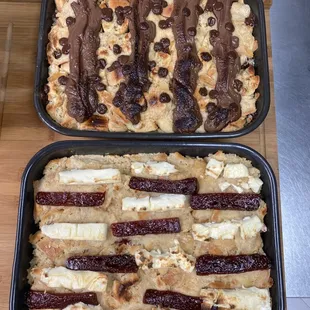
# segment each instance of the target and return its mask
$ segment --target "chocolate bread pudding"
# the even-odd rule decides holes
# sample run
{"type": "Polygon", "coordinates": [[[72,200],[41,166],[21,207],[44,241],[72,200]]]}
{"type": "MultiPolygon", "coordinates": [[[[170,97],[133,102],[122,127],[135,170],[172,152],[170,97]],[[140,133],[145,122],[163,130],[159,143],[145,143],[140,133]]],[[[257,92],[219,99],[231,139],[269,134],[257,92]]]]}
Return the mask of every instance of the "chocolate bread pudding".
{"type": "Polygon", "coordinates": [[[47,111],[56,122],[67,128],[86,130],[118,132],[130,131],[134,132],[195,133],[230,131],[239,130],[251,122],[256,112],[256,102],[259,96],[257,90],[260,80],[254,69],[254,53],[259,45],[253,35],[256,18],[251,9],[243,0],[56,0],[56,16],[49,35],[47,51],[49,65],[49,74],[47,86],[45,90],[48,95],[47,111]]]}

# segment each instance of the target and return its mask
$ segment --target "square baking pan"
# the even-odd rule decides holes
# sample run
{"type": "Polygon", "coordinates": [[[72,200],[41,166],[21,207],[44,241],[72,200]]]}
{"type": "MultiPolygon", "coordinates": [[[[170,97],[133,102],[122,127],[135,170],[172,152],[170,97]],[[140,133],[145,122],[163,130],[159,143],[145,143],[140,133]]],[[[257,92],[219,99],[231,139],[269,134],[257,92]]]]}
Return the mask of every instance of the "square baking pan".
{"type": "Polygon", "coordinates": [[[256,129],[264,120],[268,113],[270,105],[270,91],[268,62],[266,32],[264,8],[263,0],[245,0],[245,3],[249,4],[253,12],[258,18],[258,23],[254,28],[254,35],[258,42],[258,48],[255,54],[255,66],[256,74],[260,76],[260,83],[257,92],[261,93],[257,101],[257,111],[252,122],[248,125],[240,130],[232,132],[204,133],[179,134],[175,133],[163,133],[153,132],[145,133],[123,132],[110,132],[81,130],[65,128],[53,120],[46,111],[46,102],[42,94],[44,86],[47,82],[48,74],[48,64],[46,54],[46,48],[48,41],[48,34],[51,28],[55,11],[55,5],[54,0],[42,0],[41,9],[41,14],[39,28],[39,33],[36,70],[35,80],[34,101],[35,107],[40,118],[48,127],[61,134],[70,136],[89,137],[117,139],[142,139],[155,140],[189,139],[224,138],[232,138],[241,136],[249,133],[256,129]]]}
{"type": "Polygon", "coordinates": [[[10,310],[19,310],[28,309],[23,304],[25,292],[30,289],[27,279],[27,270],[30,266],[30,262],[32,258],[32,247],[29,241],[29,235],[35,233],[38,229],[34,222],[33,216],[34,200],[33,182],[43,177],[43,170],[49,161],[53,159],[75,155],[98,154],[102,155],[109,154],[114,154],[118,155],[140,153],[138,152],[151,153],[162,152],[166,153],[179,152],[184,155],[204,157],[219,150],[222,150],[227,153],[234,153],[251,160],[254,167],[258,168],[261,172],[261,178],[264,183],[262,190],[262,196],[268,207],[268,211],[265,217],[265,223],[268,227],[268,231],[262,235],[264,243],[264,250],[271,260],[272,264],[271,275],[274,281],[274,285],[271,289],[271,295],[273,302],[273,310],[285,310],[285,292],[282,255],[280,220],[280,214],[277,195],[277,187],[275,177],[271,168],[264,158],[254,150],[245,146],[238,144],[217,143],[155,142],[151,143],[140,141],[133,142],[121,141],[62,141],[50,145],[44,148],[35,155],[30,161],[26,168],[22,178],[18,218],[15,254],[12,276],[10,303],[10,310]]]}

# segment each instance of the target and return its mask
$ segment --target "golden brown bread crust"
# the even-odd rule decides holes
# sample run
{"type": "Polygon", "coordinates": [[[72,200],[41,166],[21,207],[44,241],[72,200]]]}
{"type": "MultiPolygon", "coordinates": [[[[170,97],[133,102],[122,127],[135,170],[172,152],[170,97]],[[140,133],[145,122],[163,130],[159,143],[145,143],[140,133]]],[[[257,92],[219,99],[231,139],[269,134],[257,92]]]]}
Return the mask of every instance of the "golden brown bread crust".
{"type": "MultiPolygon", "coordinates": [[[[167,19],[173,10],[173,0],[169,0],[161,15],[156,15],[151,12],[147,18],[156,24],[156,36],[154,42],[150,44],[149,61],[156,61],[156,65],[149,73],[149,78],[152,83],[148,92],[144,94],[148,104],[147,110],[141,114],[141,120],[137,125],[133,125],[120,110],[113,105],[112,101],[120,85],[124,78],[120,68],[110,72],[106,69],[120,56],[113,53],[113,44],[119,44],[122,49],[121,55],[130,55],[132,51],[130,42],[131,36],[128,30],[128,19],[122,25],[118,25],[115,14],[112,22],[101,21],[104,32],[100,32],[100,46],[97,52],[99,59],[105,59],[107,64],[106,68],[100,71],[101,80],[106,86],[106,90],[98,91],[99,103],[104,103],[108,111],[103,115],[95,112],[93,116],[81,124],[67,114],[67,97],[65,93],[65,87],[58,82],[58,77],[69,75],[69,55],[62,54],[57,60],[54,56],[54,51],[61,48],[59,39],[69,37],[69,32],[66,22],[66,18],[75,16],[70,4],[76,0],[55,0],[57,9],[57,19],[49,34],[49,43],[47,47],[47,56],[50,65],[48,83],[49,89],[47,111],[53,119],[63,127],[82,130],[108,131],[115,132],[131,131],[136,132],[147,132],[156,131],[169,133],[173,131],[173,111],[175,106],[172,93],[169,87],[172,78],[176,57],[174,38],[171,28],[161,29],[158,25],[159,21],[167,19]],[[164,38],[170,39],[169,53],[159,52],[154,52],[154,44],[164,38]],[[160,103],[159,94],[165,92],[173,99],[167,103],[160,103]],[[167,68],[169,73],[166,78],[161,78],[157,75],[159,67],[167,68]]],[[[253,115],[256,111],[256,104],[259,94],[255,92],[259,84],[259,76],[255,75],[255,68],[251,65],[247,68],[241,70],[237,78],[244,83],[240,93],[242,97],[241,103],[242,113],[241,118],[227,126],[222,130],[226,132],[239,130],[252,121],[253,115]]],[[[241,59],[242,64],[246,62],[252,63],[253,53],[258,47],[257,42],[252,34],[253,27],[246,25],[245,20],[248,13],[248,6],[244,4],[242,0],[233,4],[232,13],[232,19],[235,29],[233,35],[239,37],[239,46],[237,50],[241,59]]],[[[197,85],[194,95],[197,100],[204,123],[207,117],[206,106],[213,100],[208,96],[202,96],[199,92],[200,87],[206,87],[208,91],[214,89],[217,77],[217,72],[214,59],[208,62],[202,61],[202,68],[199,73],[197,85]]],[[[209,41],[209,32],[217,26],[207,26],[209,17],[214,16],[213,13],[206,11],[200,16],[195,39],[199,58],[202,52],[211,52],[212,47],[209,41]]],[[[114,9],[119,6],[126,6],[130,4],[128,0],[110,0],[108,1],[99,1],[101,8],[108,7],[114,9]]],[[[203,124],[195,131],[205,132],[203,124]]],[[[201,0],[201,7],[205,6],[207,0],[201,0]]]]}
{"type": "MultiPolygon", "coordinates": [[[[60,288],[50,288],[40,281],[40,270],[47,267],[64,266],[67,258],[71,256],[78,255],[134,254],[141,249],[151,250],[158,249],[165,252],[174,246],[174,240],[178,240],[180,246],[186,253],[195,257],[207,253],[215,255],[230,255],[264,253],[262,247],[262,240],[260,235],[244,240],[238,234],[234,240],[218,240],[212,239],[206,242],[196,241],[192,238],[191,229],[192,223],[219,222],[234,219],[242,219],[247,216],[257,215],[262,221],[267,211],[266,204],[262,201],[258,211],[192,210],[187,203],[184,209],[166,211],[162,212],[145,212],[121,211],[122,198],[129,196],[143,197],[146,193],[130,189],[128,183],[131,175],[135,175],[131,168],[132,162],[164,161],[174,165],[178,171],[164,178],[175,180],[191,177],[196,177],[199,182],[199,193],[209,193],[220,192],[219,184],[225,181],[238,185],[247,178],[235,179],[228,179],[221,176],[217,179],[207,176],[205,172],[207,163],[211,158],[232,164],[242,163],[247,167],[251,176],[256,177],[261,176],[259,170],[253,167],[250,161],[232,154],[225,154],[220,151],[205,158],[197,158],[185,157],[178,153],[174,153],[167,155],[162,153],[150,154],[137,154],[121,156],[108,155],[104,156],[96,155],[76,156],[51,160],[44,169],[44,178],[34,183],[34,195],[39,191],[78,191],[89,192],[106,191],[106,198],[102,206],[96,208],[90,207],[54,207],[35,204],[34,217],[40,227],[47,224],[67,222],[74,223],[83,223],[100,222],[109,224],[120,221],[140,220],[171,217],[179,217],[182,229],[181,233],[168,235],[150,235],[129,237],[130,243],[119,243],[120,239],[113,236],[109,230],[107,239],[104,243],[97,241],[80,241],[52,239],[44,235],[39,231],[29,238],[34,247],[34,257],[31,264],[32,268],[39,268],[34,272],[30,268],[29,279],[32,289],[59,292],[69,292],[69,290],[60,288]],[[121,170],[122,183],[97,185],[61,185],[58,180],[60,171],[76,169],[102,169],[105,168],[115,168],[121,170]]],[[[188,273],[178,268],[160,268],[144,270],[140,269],[137,274],[108,274],[109,279],[107,292],[97,295],[104,309],[154,309],[150,306],[141,304],[143,295],[146,289],[172,290],[189,295],[199,295],[200,290],[205,287],[216,288],[234,288],[255,286],[262,288],[271,287],[270,270],[255,271],[232,275],[214,275],[197,277],[195,271],[188,273]]],[[[143,171],[139,176],[145,177],[160,178],[143,171]]],[[[224,192],[235,192],[234,188],[229,186],[224,192]]],[[[252,193],[251,188],[243,192],[252,193]]],[[[157,193],[147,193],[153,197],[157,193]]]]}

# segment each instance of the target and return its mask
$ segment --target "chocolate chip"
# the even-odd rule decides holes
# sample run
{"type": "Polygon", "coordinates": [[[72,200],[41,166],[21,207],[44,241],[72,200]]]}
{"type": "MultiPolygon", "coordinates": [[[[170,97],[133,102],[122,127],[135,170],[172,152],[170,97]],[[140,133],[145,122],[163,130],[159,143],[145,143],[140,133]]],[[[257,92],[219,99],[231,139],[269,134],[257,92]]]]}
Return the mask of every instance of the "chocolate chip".
{"type": "Polygon", "coordinates": [[[201,87],[199,90],[199,94],[202,96],[207,96],[208,95],[208,91],[206,87],[201,87]]]}
{"type": "Polygon", "coordinates": [[[213,5],[207,4],[205,8],[206,11],[208,12],[212,12],[213,10],[213,5]]]}
{"type": "Polygon", "coordinates": [[[187,30],[189,36],[196,36],[196,34],[197,32],[195,27],[189,27],[187,30]]]}
{"type": "Polygon", "coordinates": [[[123,8],[123,12],[126,16],[127,15],[131,14],[132,10],[132,7],[130,6],[126,6],[123,8]]]}
{"type": "Polygon", "coordinates": [[[168,94],[164,92],[160,94],[160,98],[159,99],[161,103],[167,103],[171,101],[171,99],[169,95],[170,94],[168,94]]]}
{"type": "Polygon", "coordinates": [[[183,16],[189,17],[191,13],[190,9],[188,8],[183,8],[182,12],[183,16]]]}
{"type": "Polygon", "coordinates": [[[127,88],[126,83],[122,82],[121,81],[119,88],[119,90],[123,91],[127,88]]]}
{"type": "Polygon", "coordinates": [[[61,50],[57,49],[54,51],[54,55],[55,59],[59,59],[62,55],[62,54],[61,50]]]}
{"type": "Polygon", "coordinates": [[[126,64],[129,60],[129,56],[127,55],[122,55],[118,57],[118,60],[122,66],[123,65],[126,64]]]}
{"type": "Polygon", "coordinates": [[[100,82],[101,83],[96,84],[96,86],[95,86],[97,91],[102,91],[106,90],[106,85],[100,82]]]}
{"type": "Polygon", "coordinates": [[[149,26],[147,22],[144,22],[140,23],[140,29],[142,30],[146,30],[150,27],[149,26]]]}
{"type": "Polygon", "coordinates": [[[216,99],[218,96],[218,91],[214,89],[210,91],[209,94],[210,98],[212,99],[216,99]]]}
{"type": "Polygon", "coordinates": [[[213,102],[209,102],[206,108],[208,113],[210,113],[216,108],[216,104],[213,102]]]}
{"type": "Polygon", "coordinates": [[[97,112],[100,114],[105,114],[107,111],[107,106],[105,104],[101,103],[99,103],[97,108],[97,112]]]}
{"type": "Polygon", "coordinates": [[[159,23],[159,28],[164,29],[165,29],[169,28],[168,23],[167,24],[166,20],[160,20],[159,23]]]}
{"type": "Polygon", "coordinates": [[[46,94],[48,94],[50,90],[50,88],[46,83],[43,88],[43,92],[46,94]]]}
{"type": "Polygon", "coordinates": [[[64,55],[68,55],[70,51],[70,44],[66,44],[64,47],[63,45],[62,52],[64,55]]]}
{"type": "Polygon", "coordinates": [[[227,22],[225,25],[225,29],[231,32],[233,32],[235,29],[234,25],[230,22],[227,22]]]}
{"type": "Polygon", "coordinates": [[[122,48],[117,44],[114,44],[113,47],[113,53],[116,54],[120,54],[122,52],[122,48]]]}
{"type": "Polygon", "coordinates": [[[121,65],[119,61],[114,61],[109,68],[106,69],[110,72],[111,72],[119,68],[121,65]]]}
{"type": "Polygon", "coordinates": [[[249,16],[249,18],[248,16],[245,20],[245,24],[250,26],[253,27],[255,26],[256,22],[256,17],[254,13],[252,11],[249,16]]]}
{"type": "Polygon", "coordinates": [[[105,59],[100,59],[98,60],[99,64],[99,68],[101,69],[104,69],[105,68],[107,64],[105,59]]]}
{"type": "Polygon", "coordinates": [[[163,44],[160,42],[156,42],[154,45],[154,50],[155,52],[159,52],[163,50],[163,44]]]}
{"type": "Polygon", "coordinates": [[[203,8],[199,5],[196,5],[196,8],[198,15],[202,15],[204,12],[203,8]]]}
{"type": "Polygon", "coordinates": [[[158,71],[158,75],[163,78],[167,76],[168,74],[168,69],[163,67],[160,67],[158,71]]]}
{"type": "Polygon", "coordinates": [[[236,36],[232,36],[232,47],[236,49],[237,48],[239,47],[239,38],[236,36]]]}
{"type": "Polygon", "coordinates": [[[115,9],[115,13],[119,14],[122,13],[123,13],[123,9],[125,9],[121,6],[117,6],[115,9]]]}
{"type": "Polygon", "coordinates": [[[208,20],[208,25],[211,27],[215,25],[216,21],[217,20],[213,17],[209,17],[208,20]]]}
{"type": "Polygon", "coordinates": [[[117,8],[116,6],[115,12],[117,19],[117,21],[118,25],[122,25],[123,24],[125,19],[124,14],[123,7],[119,6],[117,8]]]}
{"type": "Polygon", "coordinates": [[[149,61],[148,66],[149,71],[153,71],[151,70],[156,67],[156,62],[154,61],[149,61]]]}
{"type": "Polygon", "coordinates": [[[233,83],[233,87],[239,92],[241,91],[243,84],[243,82],[238,79],[235,79],[233,83]]]}
{"type": "Polygon", "coordinates": [[[169,19],[168,17],[166,21],[168,25],[168,27],[171,27],[174,21],[174,18],[173,17],[169,17],[169,19]]]}
{"type": "Polygon", "coordinates": [[[201,55],[202,60],[208,62],[212,60],[212,57],[210,53],[206,52],[203,52],[199,55],[201,55]]]}
{"type": "Polygon", "coordinates": [[[230,60],[235,60],[238,56],[236,52],[234,51],[229,51],[227,55],[230,60]]]}
{"type": "Polygon", "coordinates": [[[67,82],[68,78],[67,76],[60,76],[58,79],[59,84],[65,86],[67,82]]]}
{"type": "Polygon", "coordinates": [[[64,46],[68,44],[68,38],[62,37],[64,38],[59,39],[59,44],[62,46],[64,46]]]}
{"type": "Polygon", "coordinates": [[[66,19],[66,23],[68,27],[74,24],[76,20],[74,17],[67,17],[66,19]]]}
{"type": "Polygon", "coordinates": [[[101,9],[102,13],[102,19],[106,21],[107,22],[111,22],[113,19],[113,10],[110,8],[103,8],[101,9]]]}
{"type": "Polygon", "coordinates": [[[221,2],[216,2],[213,7],[215,7],[213,8],[217,11],[221,11],[224,7],[223,3],[221,2]]]}
{"type": "Polygon", "coordinates": [[[219,36],[219,31],[218,31],[214,29],[210,31],[210,38],[214,38],[219,36]]]}
{"type": "Polygon", "coordinates": [[[162,42],[163,47],[166,48],[170,46],[170,40],[167,38],[162,38],[160,41],[161,44],[162,42]]]}
{"type": "Polygon", "coordinates": [[[152,11],[155,15],[159,15],[163,13],[162,12],[163,10],[161,5],[157,5],[152,7],[152,11]]]}
{"type": "Polygon", "coordinates": [[[123,75],[129,75],[131,71],[131,66],[129,64],[125,64],[122,68],[122,71],[123,75]]]}
{"type": "Polygon", "coordinates": [[[168,6],[168,5],[167,1],[163,1],[162,4],[163,9],[164,8],[168,6]]]}

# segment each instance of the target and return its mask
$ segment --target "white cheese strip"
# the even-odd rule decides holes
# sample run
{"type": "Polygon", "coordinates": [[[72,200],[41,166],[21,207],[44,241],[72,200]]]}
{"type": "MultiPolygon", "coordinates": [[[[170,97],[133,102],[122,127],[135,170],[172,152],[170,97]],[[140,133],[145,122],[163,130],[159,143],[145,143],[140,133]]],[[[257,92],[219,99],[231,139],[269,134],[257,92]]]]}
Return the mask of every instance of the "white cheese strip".
{"type": "Polygon", "coordinates": [[[87,240],[102,241],[106,240],[107,236],[108,225],[104,223],[55,223],[48,225],[43,225],[41,228],[42,233],[47,236],[53,239],[74,240],[87,240]]]}
{"type": "Polygon", "coordinates": [[[150,211],[161,211],[184,208],[186,203],[187,199],[186,195],[178,194],[163,194],[158,196],[150,198],[150,211]]]}
{"type": "Polygon", "coordinates": [[[150,197],[148,196],[141,198],[130,197],[126,197],[122,199],[122,210],[127,211],[150,211],[150,197]]]}
{"type": "Polygon", "coordinates": [[[127,197],[122,199],[122,210],[127,211],[139,211],[137,212],[146,211],[148,212],[153,211],[163,211],[177,209],[184,208],[186,203],[187,199],[186,195],[176,194],[164,194],[154,197],[150,197],[148,196],[143,198],[127,197]]]}
{"type": "Polygon", "coordinates": [[[246,239],[255,237],[258,233],[266,231],[266,226],[261,221],[258,216],[255,215],[250,217],[246,217],[241,220],[232,220],[226,221],[219,223],[214,223],[192,224],[192,234],[194,239],[200,241],[206,241],[210,239],[222,240],[227,239],[234,239],[239,231],[242,239],[246,239]]]}
{"type": "Polygon", "coordinates": [[[194,268],[195,264],[195,258],[192,256],[187,254],[181,249],[177,240],[175,240],[175,247],[169,249],[169,252],[163,253],[159,250],[153,250],[150,252],[144,249],[140,250],[135,253],[135,257],[136,263],[139,266],[144,270],[151,269],[166,268],[180,268],[187,272],[192,272],[194,268]]]}
{"type": "Polygon", "coordinates": [[[224,163],[213,158],[211,158],[208,162],[208,163],[206,167],[206,175],[208,175],[216,179],[220,176],[224,168],[224,163]]]}
{"type": "Polygon", "coordinates": [[[64,267],[57,267],[53,268],[43,268],[41,271],[40,281],[46,285],[51,288],[64,288],[69,289],[74,291],[83,292],[91,291],[96,292],[102,292],[106,291],[107,284],[108,278],[105,274],[97,272],[89,271],[74,271],[67,269],[64,267]]]}
{"type": "Polygon", "coordinates": [[[261,232],[265,232],[267,231],[267,227],[262,222],[259,218],[259,217],[255,215],[256,216],[246,217],[241,221],[240,230],[241,237],[242,239],[246,239],[254,237],[259,233],[261,232]]]}
{"type": "Polygon", "coordinates": [[[200,295],[203,299],[203,305],[209,309],[213,306],[223,309],[251,310],[272,310],[271,303],[270,293],[268,289],[261,289],[254,287],[249,288],[235,289],[202,289],[200,295]]]}
{"type": "Polygon", "coordinates": [[[73,305],[70,305],[63,309],[64,310],[103,310],[103,309],[99,304],[98,306],[83,304],[85,303],[79,302],[81,303],[77,303],[73,305]]]}
{"type": "Polygon", "coordinates": [[[59,172],[59,179],[60,183],[65,184],[98,184],[115,183],[121,181],[121,172],[117,169],[108,168],[106,169],[101,169],[95,170],[91,169],[77,170],[68,170],[59,172]]]}
{"type": "Polygon", "coordinates": [[[178,171],[175,167],[175,166],[167,162],[166,162],[147,161],[149,162],[144,163],[140,162],[132,162],[131,167],[132,171],[136,174],[141,174],[142,172],[158,176],[167,176],[178,171]]]}
{"type": "Polygon", "coordinates": [[[225,221],[227,222],[217,223],[192,224],[192,233],[193,237],[195,240],[204,241],[211,239],[234,239],[237,233],[239,228],[239,224],[235,223],[233,223],[230,221],[225,221]]]}
{"type": "Polygon", "coordinates": [[[254,193],[259,193],[262,187],[263,183],[263,182],[260,178],[249,176],[249,179],[248,184],[251,189],[254,193]]]}
{"type": "Polygon", "coordinates": [[[224,175],[223,173],[224,178],[240,178],[247,177],[249,176],[249,172],[247,167],[243,164],[239,163],[241,164],[227,164],[224,169],[224,175]]]}

